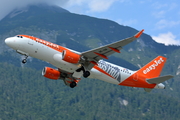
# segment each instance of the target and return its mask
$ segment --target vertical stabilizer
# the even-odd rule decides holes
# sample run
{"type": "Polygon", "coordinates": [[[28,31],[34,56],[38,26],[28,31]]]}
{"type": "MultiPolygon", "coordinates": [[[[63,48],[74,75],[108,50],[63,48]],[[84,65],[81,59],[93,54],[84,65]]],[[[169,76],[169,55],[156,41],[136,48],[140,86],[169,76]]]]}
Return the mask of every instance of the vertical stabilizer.
{"type": "Polygon", "coordinates": [[[142,76],[146,76],[144,77],[151,79],[149,78],[154,78],[159,76],[163,68],[166,61],[166,58],[161,56],[159,56],[157,57],[153,60],[147,64],[139,70],[136,72],[140,75],[141,74],[142,76]]]}

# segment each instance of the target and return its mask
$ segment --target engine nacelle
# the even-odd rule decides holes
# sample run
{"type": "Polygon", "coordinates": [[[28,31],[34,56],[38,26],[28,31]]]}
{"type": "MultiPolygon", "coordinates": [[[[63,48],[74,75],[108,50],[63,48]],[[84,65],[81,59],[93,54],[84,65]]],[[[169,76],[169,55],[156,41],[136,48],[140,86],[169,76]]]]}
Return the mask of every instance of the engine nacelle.
{"type": "Polygon", "coordinates": [[[63,60],[70,63],[77,64],[80,60],[81,56],[80,55],[70,51],[71,50],[64,50],[62,54],[62,60],[63,60]]]}
{"type": "Polygon", "coordinates": [[[60,71],[54,69],[49,67],[45,67],[42,72],[42,75],[47,78],[51,79],[56,80],[60,78],[60,71]]]}
{"type": "Polygon", "coordinates": [[[161,83],[158,84],[154,87],[157,89],[165,89],[165,85],[161,83]]]}

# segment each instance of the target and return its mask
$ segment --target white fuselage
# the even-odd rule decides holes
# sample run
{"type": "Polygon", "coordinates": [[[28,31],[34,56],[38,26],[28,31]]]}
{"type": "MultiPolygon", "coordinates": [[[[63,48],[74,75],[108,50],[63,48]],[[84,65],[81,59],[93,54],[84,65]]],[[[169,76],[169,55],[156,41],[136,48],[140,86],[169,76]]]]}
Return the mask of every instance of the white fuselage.
{"type": "MultiPolygon", "coordinates": [[[[5,41],[8,46],[9,46],[18,52],[25,55],[29,56],[45,61],[62,70],[70,73],[74,73],[78,68],[79,67],[78,64],[72,64],[62,60],[62,52],[60,52],[45,45],[35,41],[29,38],[23,37],[24,38],[18,37],[17,36],[15,37],[7,38],[5,41]]],[[[93,78],[98,79],[111,83],[115,84],[119,84],[136,72],[134,71],[132,71],[116,65],[101,60],[101,61],[98,62],[98,67],[102,69],[104,72],[100,71],[94,67],[94,68],[91,69],[89,78],[93,78]],[[109,75],[106,74],[108,73],[109,75]]],[[[73,51],[77,53],[79,52],[73,51]]]]}
{"type": "Polygon", "coordinates": [[[74,88],[77,84],[82,76],[86,78],[88,77],[98,79],[114,84],[126,86],[133,87],[145,88],[145,91],[150,91],[154,88],[163,89],[166,87],[161,83],[173,77],[170,75],[159,77],[160,74],[166,61],[166,58],[162,56],[157,57],[137,71],[132,71],[127,69],[99,59],[108,59],[108,56],[115,52],[120,53],[120,50],[122,47],[140,37],[140,36],[144,30],[142,30],[132,37],[121,40],[111,44],[81,53],[55,44],[35,37],[26,35],[20,35],[12,37],[5,39],[5,43],[10,47],[17,51],[19,54],[25,55],[25,59],[23,59],[22,63],[26,63],[27,56],[29,56],[48,62],[59,69],[48,68],[50,67],[45,67],[42,72],[42,75],[47,78],[55,80],[62,79],[67,86],[74,88]]]}

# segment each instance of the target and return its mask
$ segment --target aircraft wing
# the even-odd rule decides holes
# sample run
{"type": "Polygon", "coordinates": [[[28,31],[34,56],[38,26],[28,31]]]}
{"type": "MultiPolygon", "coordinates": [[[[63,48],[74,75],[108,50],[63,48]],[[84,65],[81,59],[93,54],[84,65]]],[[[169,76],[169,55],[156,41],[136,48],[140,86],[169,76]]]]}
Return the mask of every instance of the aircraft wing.
{"type": "MultiPolygon", "coordinates": [[[[119,53],[121,52],[119,51],[123,48],[122,47],[132,42],[138,38],[140,37],[144,30],[142,30],[140,31],[132,37],[127,38],[113,43],[111,44],[106,45],[98,48],[94,49],[84,52],[81,54],[86,60],[91,61],[91,63],[95,64],[100,60],[104,58],[104,59],[108,59],[108,55],[109,56],[116,52],[119,53]]],[[[91,65],[90,70],[91,68],[94,65],[91,65]]]]}

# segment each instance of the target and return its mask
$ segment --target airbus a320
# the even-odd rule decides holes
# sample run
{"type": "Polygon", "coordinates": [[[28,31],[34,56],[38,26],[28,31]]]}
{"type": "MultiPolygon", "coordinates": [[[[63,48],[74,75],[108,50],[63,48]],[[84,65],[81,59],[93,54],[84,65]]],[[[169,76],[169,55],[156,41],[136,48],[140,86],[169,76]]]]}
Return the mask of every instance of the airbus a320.
{"type": "Polygon", "coordinates": [[[6,44],[17,52],[25,56],[21,63],[26,63],[29,56],[45,61],[51,64],[57,68],[57,69],[46,67],[42,70],[42,75],[47,78],[55,80],[62,79],[66,85],[72,88],[76,87],[82,76],[85,78],[93,78],[102,80],[110,83],[124,86],[144,88],[146,92],[150,92],[154,88],[160,89],[164,89],[166,87],[161,83],[173,77],[172,75],[160,76],[160,74],[166,61],[166,58],[162,56],[158,56],[153,60],[143,67],[136,71],[133,71],[123,67],[107,62],[101,59],[108,59],[108,57],[114,53],[120,53],[120,50],[126,45],[130,43],[140,37],[144,30],[142,30],[133,36],[98,48],[87,51],[81,53],[59,45],[31,36],[25,35],[19,35],[5,39],[6,44]]]}

